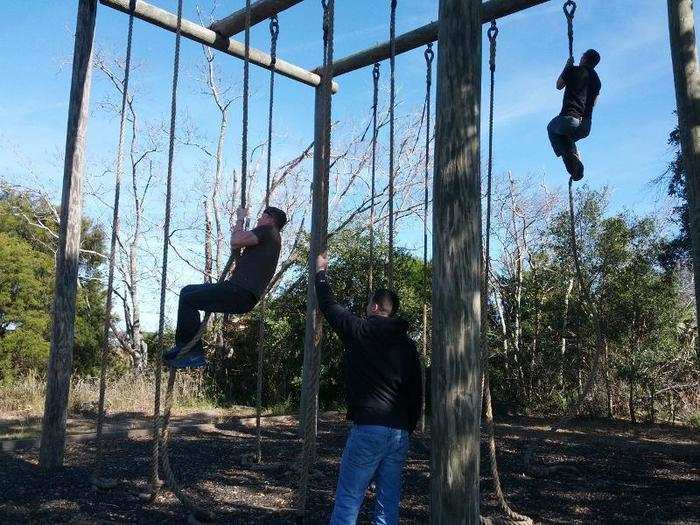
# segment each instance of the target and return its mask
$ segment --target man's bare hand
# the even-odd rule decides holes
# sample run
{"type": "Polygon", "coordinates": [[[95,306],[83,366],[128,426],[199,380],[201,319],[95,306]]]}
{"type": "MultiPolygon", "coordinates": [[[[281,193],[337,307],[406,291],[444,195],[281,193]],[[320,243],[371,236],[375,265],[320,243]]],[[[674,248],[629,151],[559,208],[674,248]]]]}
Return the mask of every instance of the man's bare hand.
{"type": "Polygon", "coordinates": [[[326,271],[328,267],[328,258],[327,253],[322,253],[317,256],[316,263],[316,271],[317,273],[321,271],[326,271]]]}
{"type": "Polygon", "coordinates": [[[236,209],[236,214],[237,222],[243,223],[245,220],[248,215],[249,209],[247,208],[240,207],[236,209]]]}
{"type": "Polygon", "coordinates": [[[566,63],[566,66],[573,66],[574,64],[574,58],[570,56],[566,63]]]}

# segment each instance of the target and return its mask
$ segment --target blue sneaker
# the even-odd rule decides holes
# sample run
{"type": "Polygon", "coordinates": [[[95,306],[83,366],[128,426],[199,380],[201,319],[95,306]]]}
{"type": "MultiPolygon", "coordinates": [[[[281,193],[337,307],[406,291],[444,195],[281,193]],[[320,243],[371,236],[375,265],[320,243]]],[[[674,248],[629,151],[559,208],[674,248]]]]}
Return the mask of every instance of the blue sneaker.
{"type": "Polygon", "coordinates": [[[175,346],[165,353],[163,355],[163,360],[165,361],[169,361],[175,358],[180,353],[181,349],[180,345],[175,345],[175,346]]]}
{"type": "Polygon", "coordinates": [[[191,368],[200,368],[206,366],[206,359],[203,351],[193,350],[180,357],[177,357],[167,362],[168,366],[176,369],[191,368]]]}

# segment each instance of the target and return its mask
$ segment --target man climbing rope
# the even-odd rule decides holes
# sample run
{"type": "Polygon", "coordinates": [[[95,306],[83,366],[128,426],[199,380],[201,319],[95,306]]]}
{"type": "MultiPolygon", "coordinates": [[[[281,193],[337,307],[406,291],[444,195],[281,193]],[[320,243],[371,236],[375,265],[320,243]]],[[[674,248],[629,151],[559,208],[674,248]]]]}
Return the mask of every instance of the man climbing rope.
{"type": "Polygon", "coordinates": [[[164,355],[165,364],[175,368],[198,368],[206,364],[203,347],[200,339],[189,352],[179,355],[184,346],[196,336],[201,322],[199,311],[233,314],[242,314],[252,310],[264,293],[277,267],[281,246],[281,238],[280,233],[287,221],[286,213],[277,208],[268,206],[260,217],[255,228],[249,232],[244,229],[244,222],[248,210],[238,207],[236,224],[234,228],[232,241],[234,250],[243,249],[230,279],[219,283],[212,283],[185,286],[180,292],[175,340],[176,346],[164,355]]]}
{"type": "Polygon", "coordinates": [[[556,84],[558,90],[564,89],[563,105],[560,114],[550,121],[547,129],[554,153],[562,158],[568,172],[575,181],[582,180],[584,173],[584,167],[576,146],[577,141],[590,135],[593,109],[601,89],[601,83],[595,69],[600,61],[600,54],[591,48],[582,55],[579,66],[574,65],[573,57],[569,59],[556,84]]]}
{"type": "Polygon", "coordinates": [[[415,428],[420,415],[422,403],[421,370],[416,344],[407,336],[408,323],[394,316],[399,306],[399,297],[390,290],[380,289],[373,293],[367,306],[365,319],[355,316],[335,302],[326,273],[328,261],[324,254],[317,258],[315,285],[319,308],[330,325],[343,341],[345,348],[344,360],[346,383],[347,418],[353,423],[342,458],[331,525],[355,524],[367,487],[374,478],[377,490],[373,524],[382,525],[397,525],[401,487],[401,476],[409,446],[409,435],[415,428]]]}

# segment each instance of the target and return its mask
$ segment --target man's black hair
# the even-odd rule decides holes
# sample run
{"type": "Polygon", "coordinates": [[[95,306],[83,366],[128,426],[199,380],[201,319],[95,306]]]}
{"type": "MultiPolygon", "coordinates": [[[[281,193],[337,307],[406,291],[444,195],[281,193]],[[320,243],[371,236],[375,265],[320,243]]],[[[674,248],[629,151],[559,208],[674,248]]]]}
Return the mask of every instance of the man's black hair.
{"type": "Polygon", "coordinates": [[[587,64],[594,68],[598,65],[601,59],[600,55],[595,49],[590,49],[585,52],[583,56],[587,64]]]}
{"type": "Polygon", "coordinates": [[[285,212],[278,208],[270,206],[265,209],[264,213],[272,217],[279,231],[281,231],[287,223],[288,221],[287,217],[285,212]]]}
{"type": "Polygon", "coordinates": [[[388,289],[380,288],[373,293],[370,299],[370,303],[379,305],[383,310],[388,312],[391,317],[399,310],[400,302],[399,296],[394,292],[388,289]]]}

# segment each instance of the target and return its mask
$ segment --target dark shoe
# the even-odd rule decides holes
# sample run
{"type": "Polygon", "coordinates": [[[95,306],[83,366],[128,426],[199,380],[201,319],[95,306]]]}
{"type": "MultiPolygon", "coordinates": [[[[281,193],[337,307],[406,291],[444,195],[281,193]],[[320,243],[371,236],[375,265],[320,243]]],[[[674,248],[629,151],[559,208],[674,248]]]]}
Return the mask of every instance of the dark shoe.
{"type": "Polygon", "coordinates": [[[206,359],[203,351],[193,350],[181,356],[177,357],[167,362],[168,366],[176,369],[193,368],[200,368],[206,366],[206,359]]]}
{"type": "Polygon", "coordinates": [[[584,167],[581,161],[576,153],[572,152],[567,152],[562,157],[566,168],[571,177],[575,181],[580,181],[583,177],[584,167]]]}
{"type": "Polygon", "coordinates": [[[165,353],[163,355],[163,360],[165,361],[169,361],[173,359],[178,356],[178,355],[181,351],[181,347],[179,345],[175,345],[175,346],[165,353]]]}

